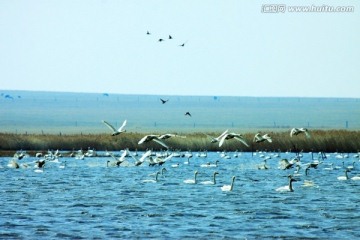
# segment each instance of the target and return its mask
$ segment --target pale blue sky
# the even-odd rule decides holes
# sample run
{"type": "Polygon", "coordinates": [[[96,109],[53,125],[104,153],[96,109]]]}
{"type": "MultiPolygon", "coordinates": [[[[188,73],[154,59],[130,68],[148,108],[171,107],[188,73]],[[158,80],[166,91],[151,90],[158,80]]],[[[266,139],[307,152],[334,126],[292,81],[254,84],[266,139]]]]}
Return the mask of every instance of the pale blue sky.
{"type": "Polygon", "coordinates": [[[261,13],[262,5],[271,1],[184,0],[180,1],[158,0],[129,1],[114,0],[92,1],[84,0],[68,1],[64,0],[38,1],[0,0],[0,90],[32,90],[140,94],[254,96],[350,97],[360,97],[360,1],[272,1],[274,3],[285,3],[293,5],[311,5],[354,6],[355,12],[349,13],[261,13]],[[164,38],[165,42],[158,42],[158,38],[164,38]],[[169,34],[173,36],[172,40],[167,39],[169,34]],[[177,46],[185,42],[185,47],[177,46]],[[145,35],[148,30],[152,35],[145,35]]]}

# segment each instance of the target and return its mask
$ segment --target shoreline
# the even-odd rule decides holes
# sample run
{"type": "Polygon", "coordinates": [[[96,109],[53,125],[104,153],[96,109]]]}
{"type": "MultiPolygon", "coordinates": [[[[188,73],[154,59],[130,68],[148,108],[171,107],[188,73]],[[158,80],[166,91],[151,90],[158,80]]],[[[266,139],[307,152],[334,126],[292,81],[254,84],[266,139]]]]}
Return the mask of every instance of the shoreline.
{"type": "MultiPolygon", "coordinates": [[[[251,152],[259,151],[278,152],[293,151],[316,152],[333,152],[354,153],[360,151],[360,131],[338,130],[315,130],[311,130],[311,138],[301,135],[290,137],[289,131],[263,131],[262,134],[268,133],[273,139],[272,143],[267,142],[255,143],[253,141],[254,135],[258,132],[252,132],[242,133],[249,147],[236,140],[227,140],[222,147],[218,147],[218,143],[211,143],[211,136],[215,137],[219,136],[222,132],[195,133],[185,134],[186,138],[173,137],[163,141],[169,146],[169,150],[188,151],[228,151],[251,152]]],[[[0,133],[0,156],[7,156],[12,157],[15,152],[21,150],[29,152],[47,152],[48,150],[71,151],[94,149],[98,151],[119,151],[128,148],[132,150],[144,151],[151,148],[155,151],[162,151],[167,149],[154,142],[146,143],[139,145],[138,141],[147,134],[145,133],[126,133],[115,136],[107,134],[26,134],[0,133]]],[[[179,133],[175,134],[184,135],[179,133]]]]}

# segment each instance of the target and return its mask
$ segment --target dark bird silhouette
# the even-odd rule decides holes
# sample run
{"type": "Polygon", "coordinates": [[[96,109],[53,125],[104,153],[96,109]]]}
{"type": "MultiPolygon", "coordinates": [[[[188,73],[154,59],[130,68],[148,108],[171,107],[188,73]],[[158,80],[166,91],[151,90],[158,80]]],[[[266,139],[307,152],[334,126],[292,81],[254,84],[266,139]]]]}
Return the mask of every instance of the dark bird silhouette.
{"type": "Polygon", "coordinates": [[[146,34],[149,35],[151,34],[148,30],[146,34]]]}
{"type": "Polygon", "coordinates": [[[160,99],[162,103],[163,104],[164,104],[169,101],[169,99],[165,100],[161,98],[160,99]]]}
{"type": "Polygon", "coordinates": [[[191,116],[189,117],[193,116],[189,113],[191,112],[187,112],[186,111],[185,116],[191,116]]]}
{"type": "Polygon", "coordinates": [[[36,161],[37,167],[39,168],[43,168],[45,164],[45,159],[41,161],[36,161]]]}
{"type": "Polygon", "coordinates": [[[169,37],[169,39],[173,39],[171,35],[169,35],[168,39],[169,37]]]}
{"type": "Polygon", "coordinates": [[[161,42],[165,40],[164,39],[161,38],[157,41],[161,42]]]}
{"type": "Polygon", "coordinates": [[[180,47],[184,47],[187,42],[187,41],[179,45],[180,47]]]}

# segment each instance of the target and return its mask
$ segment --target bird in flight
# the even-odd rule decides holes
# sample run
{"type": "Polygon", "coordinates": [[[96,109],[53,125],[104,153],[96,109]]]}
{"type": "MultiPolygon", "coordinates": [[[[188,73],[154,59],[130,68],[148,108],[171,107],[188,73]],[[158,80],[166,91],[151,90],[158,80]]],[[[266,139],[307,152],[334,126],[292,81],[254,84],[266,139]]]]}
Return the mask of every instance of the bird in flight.
{"type": "Polygon", "coordinates": [[[161,42],[165,40],[164,39],[161,38],[157,41],[161,42]]]}
{"type": "Polygon", "coordinates": [[[174,134],[171,134],[167,133],[169,134],[164,134],[159,136],[158,139],[164,140],[169,138],[174,137],[186,138],[186,136],[182,136],[174,134]]]}
{"type": "Polygon", "coordinates": [[[169,99],[165,100],[161,98],[160,97],[160,102],[161,100],[162,104],[164,104],[169,101],[169,99]]]}
{"type": "Polygon", "coordinates": [[[140,146],[140,144],[152,141],[154,141],[159,144],[168,149],[169,148],[166,144],[161,141],[160,140],[160,135],[147,135],[143,137],[138,143],[140,146]]]}
{"type": "Polygon", "coordinates": [[[109,123],[108,122],[103,120],[102,122],[108,127],[112,130],[112,136],[115,136],[120,134],[124,132],[126,132],[126,130],[124,130],[124,128],[127,122],[127,120],[125,120],[119,129],[115,129],[115,127],[114,127],[109,123]]]}
{"type": "Polygon", "coordinates": [[[189,113],[191,112],[187,112],[186,111],[185,116],[191,116],[189,117],[193,116],[189,113]]]}
{"type": "Polygon", "coordinates": [[[184,47],[187,42],[187,41],[179,45],[180,47],[184,47]]]}
{"type": "Polygon", "coordinates": [[[271,137],[267,134],[265,134],[262,136],[261,137],[260,133],[257,133],[254,137],[253,143],[254,142],[258,143],[262,142],[267,141],[271,143],[272,141],[271,137]]]}
{"type": "Polygon", "coordinates": [[[242,134],[232,133],[225,133],[221,138],[219,143],[219,147],[221,147],[225,141],[226,140],[235,139],[241,142],[248,147],[249,147],[249,146],[244,139],[243,135],[242,134]]]}
{"type": "Polygon", "coordinates": [[[148,30],[146,34],[149,35],[151,34],[148,30]]]}
{"type": "Polygon", "coordinates": [[[308,138],[312,137],[311,136],[308,130],[309,129],[304,128],[293,128],[292,130],[291,128],[290,134],[291,138],[294,134],[295,136],[302,133],[305,133],[306,137],[308,138]]]}
{"type": "Polygon", "coordinates": [[[220,141],[224,135],[228,133],[228,130],[226,130],[226,131],[222,133],[222,134],[217,137],[213,137],[209,135],[206,135],[211,138],[211,143],[215,143],[220,141]]]}
{"type": "Polygon", "coordinates": [[[171,35],[169,35],[168,39],[169,37],[169,39],[173,39],[171,35]]]}

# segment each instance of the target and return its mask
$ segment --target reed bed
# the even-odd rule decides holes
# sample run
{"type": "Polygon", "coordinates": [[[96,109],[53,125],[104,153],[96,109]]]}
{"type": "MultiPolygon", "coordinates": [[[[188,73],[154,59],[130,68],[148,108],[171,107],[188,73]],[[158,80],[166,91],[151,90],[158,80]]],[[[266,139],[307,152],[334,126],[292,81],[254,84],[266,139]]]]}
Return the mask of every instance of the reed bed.
{"type": "MultiPolygon", "coordinates": [[[[217,143],[210,143],[211,138],[207,135],[217,137],[221,132],[197,133],[186,134],[186,138],[172,138],[165,140],[166,144],[173,149],[180,150],[198,151],[202,150],[213,151],[241,151],[245,152],[256,151],[303,151],[307,152],[312,151],[317,152],[321,151],[326,152],[358,152],[360,149],[360,131],[332,130],[311,130],[311,138],[301,135],[290,137],[289,132],[268,132],[273,139],[272,143],[265,142],[259,143],[253,143],[253,138],[255,134],[254,132],[243,133],[244,137],[250,146],[249,148],[236,140],[228,140],[220,149],[217,143]]],[[[99,151],[115,151],[127,148],[142,151],[148,149],[161,150],[163,147],[153,142],[138,145],[138,141],[146,134],[140,133],[126,133],[116,136],[112,136],[108,134],[78,134],[70,135],[24,134],[0,133],[0,147],[1,155],[10,155],[19,150],[34,151],[41,151],[54,150],[58,149],[63,151],[95,149],[99,151]]]]}

